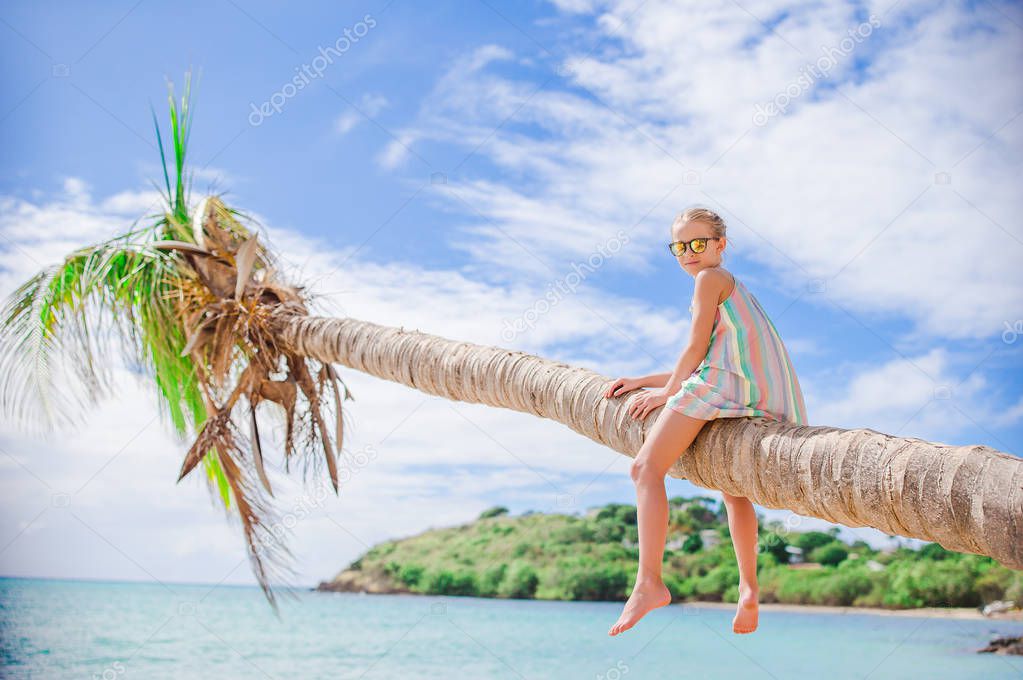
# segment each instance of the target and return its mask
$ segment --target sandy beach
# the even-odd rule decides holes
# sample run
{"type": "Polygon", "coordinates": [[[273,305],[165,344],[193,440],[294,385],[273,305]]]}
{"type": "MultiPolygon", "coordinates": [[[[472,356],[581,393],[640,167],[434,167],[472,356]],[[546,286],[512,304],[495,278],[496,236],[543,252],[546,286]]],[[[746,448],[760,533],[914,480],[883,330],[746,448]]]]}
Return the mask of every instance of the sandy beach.
{"type": "MultiPolygon", "coordinates": [[[[848,614],[871,614],[889,616],[946,618],[1003,621],[1023,621],[1023,611],[1019,610],[988,616],[983,615],[980,610],[973,608],[950,608],[936,607],[909,609],[892,609],[863,607],[785,604],[775,603],[760,603],[761,613],[778,612],[848,614]]],[[[726,609],[735,610],[735,603],[704,602],[689,602],[670,605],[698,608],[726,609]]]]}

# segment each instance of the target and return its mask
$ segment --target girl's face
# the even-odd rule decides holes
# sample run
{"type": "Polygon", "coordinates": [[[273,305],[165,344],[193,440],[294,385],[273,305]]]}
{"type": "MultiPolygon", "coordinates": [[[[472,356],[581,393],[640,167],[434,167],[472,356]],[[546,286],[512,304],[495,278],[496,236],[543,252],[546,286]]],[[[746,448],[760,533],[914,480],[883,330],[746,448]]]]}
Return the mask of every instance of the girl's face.
{"type": "Polygon", "coordinates": [[[680,226],[675,227],[672,234],[672,241],[687,241],[686,252],[676,257],[682,269],[694,277],[702,269],[719,266],[721,262],[721,256],[726,244],[726,237],[714,238],[713,229],[705,222],[691,220],[680,226]],[[688,242],[696,238],[708,238],[705,250],[701,253],[694,253],[690,248],[688,242]]]}

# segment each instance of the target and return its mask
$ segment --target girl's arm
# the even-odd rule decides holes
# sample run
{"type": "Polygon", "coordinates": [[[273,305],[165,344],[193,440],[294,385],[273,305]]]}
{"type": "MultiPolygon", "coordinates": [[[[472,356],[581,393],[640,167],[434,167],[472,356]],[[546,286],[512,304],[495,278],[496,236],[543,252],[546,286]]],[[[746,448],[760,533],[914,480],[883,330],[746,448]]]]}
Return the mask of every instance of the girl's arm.
{"type": "Polygon", "coordinates": [[[668,381],[672,375],[672,373],[661,373],[659,374],[653,374],[637,378],[640,384],[640,387],[658,388],[662,388],[666,386],[668,381]]]}
{"type": "Polygon", "coordinates": [[[688,344],[680,355],[673,372],[669,374],[663,388],[666,393],[673,394],[680,389],[683,381],[691,375],[702,362],[708,351],[720,294],[727,288],[729,282],[717,276],[708,269],[697,273],[693,302],[693,317],[688,344]]]}

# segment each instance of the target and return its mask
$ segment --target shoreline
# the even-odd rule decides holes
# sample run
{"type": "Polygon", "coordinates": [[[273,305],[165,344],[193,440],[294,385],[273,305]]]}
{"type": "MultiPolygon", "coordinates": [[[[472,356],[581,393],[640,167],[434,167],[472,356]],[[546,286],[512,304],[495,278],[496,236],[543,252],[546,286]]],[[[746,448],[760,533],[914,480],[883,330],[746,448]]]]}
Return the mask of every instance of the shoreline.
{"type": "MultiPolygon", "coordinates": [[[[839,614],[845,615],[856,614],[890,616],[1017,622],[1023,623],[1023,608],[985,616],[979,608],[965,607],[924,607],[908,609],[896,609],[872,607],[759,602],[759,608],[762,613],[780,612],[839,614]]],[[[404,590],[398,590],[387,592],[372,592],[367,590],[330,588],[330,582],[323,582],[311,591],[316,592],[362,595],[384,595],[416,597],[431,597],[432,595],[404,590]]],[[[738,603],[695,600],[671,602],[665,608],[684,607],[702,609],[734,610],[738,603]]],[[[587,600],[550,600],[526,598],[531,601],[546,602],[592,602],[587,600]]],[[[478,598],[488,600],[501,598],[478,598]]]]}
{"type": "MultiPolygon", "coordinates": [[[[979,609],[966,607],[926,607],[910,609],[888,609],[884,608],[801,604],[771,603],[760,602],[759,608],[762,613],[779,612],[845,614],[864,614],[890,616],[983,620],[990,621],[1014,621],[1023,622],[1023,611],[1015,611],[985,616],[979,609]]],[[[701,601],[672,603],[669,607],[684,606],[684,607],[735,610],[736,603],[701,601]]]]}

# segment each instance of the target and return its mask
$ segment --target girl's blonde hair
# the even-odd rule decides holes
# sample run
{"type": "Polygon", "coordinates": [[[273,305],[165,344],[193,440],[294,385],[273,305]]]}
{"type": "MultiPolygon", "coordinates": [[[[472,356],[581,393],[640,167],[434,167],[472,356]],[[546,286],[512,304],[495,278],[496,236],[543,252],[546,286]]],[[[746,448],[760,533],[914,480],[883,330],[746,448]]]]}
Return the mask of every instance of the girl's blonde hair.
{"type": "MultiPolygon", "coordinates": [[[[700,206],[695,206],[687,209],[677,215],[671,226],[672,234],[676,225],[684,224],[690,221],[699,221],[709,225],[714,236],[719,237],[726,237],[727,226],[722,217],[715,212],[707,208],[700,206]]],[[[724,253],[722,253],[722,260],[724,257],[724,253]]]]}

